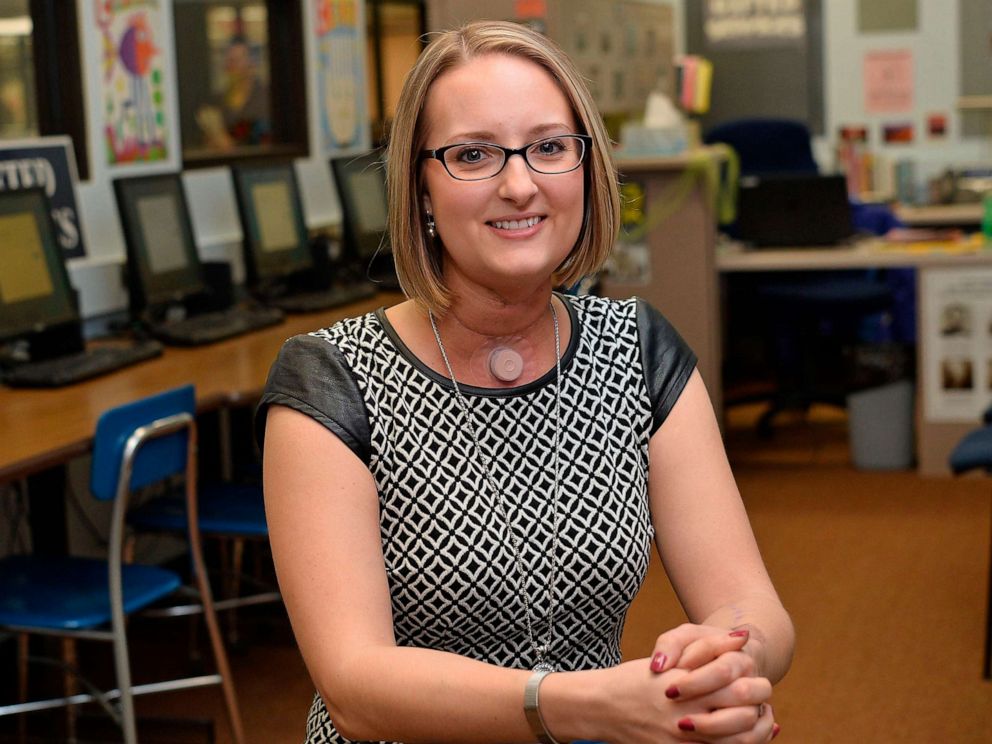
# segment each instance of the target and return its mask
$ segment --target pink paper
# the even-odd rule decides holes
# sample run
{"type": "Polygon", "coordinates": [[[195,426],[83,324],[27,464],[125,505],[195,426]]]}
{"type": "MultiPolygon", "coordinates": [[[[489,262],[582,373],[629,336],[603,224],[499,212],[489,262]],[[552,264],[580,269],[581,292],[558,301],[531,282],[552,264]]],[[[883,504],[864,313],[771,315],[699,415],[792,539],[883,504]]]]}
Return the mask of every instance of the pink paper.
{"type": "Polygon", "coordinates": [[[867,52],[864,59],[864,82],[865,110],[869,113],[903,113],[912,111],[914,94],[913,68],[913,59],[911,50],[886,50],[867,52]]]}

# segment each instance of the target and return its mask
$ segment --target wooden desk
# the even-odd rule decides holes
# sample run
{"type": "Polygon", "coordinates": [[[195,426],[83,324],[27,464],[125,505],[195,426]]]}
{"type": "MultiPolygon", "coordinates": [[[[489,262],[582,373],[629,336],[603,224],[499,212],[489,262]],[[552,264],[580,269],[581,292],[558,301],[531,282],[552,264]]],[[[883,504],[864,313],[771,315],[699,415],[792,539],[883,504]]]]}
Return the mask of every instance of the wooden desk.
{"type": "MultiPolygon", "coordinates": [[[[918,272],[917,293],[917,375],[916,450],[919,472],[923,475],[943,475],[948,473],[947,457],[959,439],[979,422],[977,413],[974,422],[966,423],[929,421],[926,417],[926,391],[933,388],[930,367],[926,362],[928,358],[927,335],[922,332],[928,325],[928,280],[942,268],[966,268],[972,266],[992,266],[992,247],[987,246],[976,250],[922,250],[888,245],[879,240],[869,240],[847,247],[746,250],[739,245],[723,245],[717,250],[716,265],[719,272],[804,271],[897,267],[917,268],[918,272]]],[[[718,325],[721,317],[715,314],[710,321],[718,325]]]]}
{"type": "Polygon", "coordinates": [[[192,348],[168,347],[163,356],[80,384],[50,390],[0,389],[0,483],[27,477],[63,464],[89,451],[98,417],[107,408],[185,384],[195,384],[199,410],[210,410],[224,405],[249,402],[261,393],[269,369],[282,343],[291,336],[324,327],[342,318],[367,312],[380,306],[388,306],[403,300],[399,293],[381,293],[373,298],[344,307],[318,313],[289,316],[282,324],[210,345],[192,348]]]}

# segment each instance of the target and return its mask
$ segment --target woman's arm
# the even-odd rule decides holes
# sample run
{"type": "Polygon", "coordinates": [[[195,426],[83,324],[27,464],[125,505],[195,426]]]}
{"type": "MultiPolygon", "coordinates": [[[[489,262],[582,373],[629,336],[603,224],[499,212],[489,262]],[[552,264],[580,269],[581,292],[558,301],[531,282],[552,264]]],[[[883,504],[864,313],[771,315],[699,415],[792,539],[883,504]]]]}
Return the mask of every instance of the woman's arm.
{"type": "Polygon", "coordinates": [[[750,633],[744,650],[754,658],[755,674],[776,682],[784,676],[791,661],[794,642],[793,626],[772,585],[760,555],[728,462],[721,437],[702,378],[696,369],[665,422],[651,438],[649,484],[652,515],[658,549],[670,579],[691,622],[711,629],[682,627],[660,637],[654,655],[665,654],[667,662],[657,668],[670,669],[684,652],[694,658],[679,666],[693,667],[718,655],[727,630],[744,629],[750,633]]]}
{"type": "MultiPolygon", "coordinates": [[[[274,559],[282,592],[303,658],[338,730],[348,739],[417,742],[534,742],[522,708],[524,687],[531,672],[501,668],[445,652],[396,646],[392,628],[391,606],[381,546],[377,492],[372,476],[362,462],[333,434],[307,416],[282,406],[272,406],[267,417],[264,453],[266,510],[274,559]]],[[[677,726],[688,711],[706,720],[710,699],[673,703],[663,693],[683,671],[653,674],[644,659],[611,669],[553,674],[541,686],[541,708],[550,731],[561,741],[583,739],[652,744],[697,740],[677,726]]],[[[750,691],[752,707],[767,700],[768,692],[756,684],[750,691]]],[[[733,725],[717,718],[712,725],[733,725]]]]}

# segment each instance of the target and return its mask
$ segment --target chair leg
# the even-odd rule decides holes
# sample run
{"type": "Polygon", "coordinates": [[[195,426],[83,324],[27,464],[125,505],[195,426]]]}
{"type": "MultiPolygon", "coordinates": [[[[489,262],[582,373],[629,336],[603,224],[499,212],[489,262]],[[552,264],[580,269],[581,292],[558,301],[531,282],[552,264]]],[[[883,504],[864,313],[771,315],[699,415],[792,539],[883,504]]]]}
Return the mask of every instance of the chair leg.
{"type": "Polygon", "coordinates": [[[217,671],[220,676],[230,726],[235,744],[244,744],[245,740],[237,697],[229,664],[214,606],[211,589],[202,550],[202,544],[199,537],[199,531],[194,520],[190,520],[190,548],[193,560],[195,579],[200,595],[203,608],[203,617],[206,624],[217,671]]]}
{"type": "MultiPolygon", "coordinates": [[[[18,702],[23,703],[27,702],[28,696],[28,672],[29,636],[25,633],[19,633],[17,637],[18,692],[18,702]]],[[[27,714],[23,713],[18,716],[18,731],[19,743],[24,744],[27,740],[27,714]]]]}
{"type": "MultiPolygon", "coordinates": [[[[70,697],[78,691],[77,679],[73,672],[78,666],[77,649],[75,639],[71,638],[63,638],[61,644],[62,660],[65,665],[63,672],[63,688],[65,697],[70,697]]],[[[71,742],[76,742],[76,731],[77,713],[75,705],[67,705],[65,709],[65,723],[66,741],[71,742]]]]}
{"type": "MultiPolygon", "coordinates": [[[[233,599],[240,595],[240,579],[242,574],[244,558],[245,540],[242,536],[233,539],[230,582],[228,588],[228,596],[233,599]]],[[[236,646],[239,641],[239,637],[237,617],[237,607],[230,609],[228,613],[228,641],[231,646],[236,646]]]]}

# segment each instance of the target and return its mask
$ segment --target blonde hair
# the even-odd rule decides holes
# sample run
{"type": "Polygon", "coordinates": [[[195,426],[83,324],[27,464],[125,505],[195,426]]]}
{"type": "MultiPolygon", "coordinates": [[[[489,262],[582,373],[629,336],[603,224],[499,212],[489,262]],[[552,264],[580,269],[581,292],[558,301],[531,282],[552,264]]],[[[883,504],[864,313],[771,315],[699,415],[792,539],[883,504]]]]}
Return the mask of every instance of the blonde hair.
{"type": "Polygon", "coordinates": [[[569,286],[582,277],[599,270],[611,250],[620,226],[620,197],[609,138],[595,104],[574,64],[553,41],[517,23],[477,20],[458,29],[438,34],[421,54],[404,82],[393,121],[387,153],[387,180],[389,211],[389,231],[398,277],[407,296],[440,313],[450,306],[451,294],[443,279],[441,249],[427,234],[422,214],[422,182],[419,171],[419,153],[423,147],[427,129],[421,118],[431,84],[445,72],[476,57],[491,54],[507,54],[534,62],[550,74],[568,101],[582,134],[590,135],[592,140],[584,169],[585,199],[583,222],[576,245],[551,277],[557,286],[569,286]]]}

